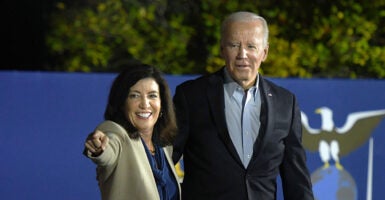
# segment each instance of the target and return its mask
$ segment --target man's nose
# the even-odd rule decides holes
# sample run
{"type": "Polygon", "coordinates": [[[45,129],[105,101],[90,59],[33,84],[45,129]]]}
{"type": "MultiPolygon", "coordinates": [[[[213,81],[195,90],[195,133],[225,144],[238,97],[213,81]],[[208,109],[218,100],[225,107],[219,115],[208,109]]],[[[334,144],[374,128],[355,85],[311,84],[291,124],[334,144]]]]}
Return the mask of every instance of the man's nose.
{"type": "Polygon", "coordinates": [[[242,46],[240,46],[238,50],[237,58],[246,58],[247,53],[246,49],[242,46]]]}

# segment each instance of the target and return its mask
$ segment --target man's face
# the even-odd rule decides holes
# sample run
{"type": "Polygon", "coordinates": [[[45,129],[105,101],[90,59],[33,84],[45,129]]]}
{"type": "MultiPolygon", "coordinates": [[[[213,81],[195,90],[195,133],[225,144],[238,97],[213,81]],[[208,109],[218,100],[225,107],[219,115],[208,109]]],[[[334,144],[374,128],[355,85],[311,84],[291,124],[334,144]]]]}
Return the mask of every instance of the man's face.
{"type": "Polygon", "coordinates": [[[266,59],[268,52],[268,46],[263,46],[263,29],[262,22],[255,20],[256,21],[244,22],[233,22],[229,23],[226,30],[223,34],[221,42],[221,55],[225,61],[226,67],[233,79],[245,89],[250,88],[255,83],[255,79],[258,73],[259,68],[262,62],[266,59]]]}

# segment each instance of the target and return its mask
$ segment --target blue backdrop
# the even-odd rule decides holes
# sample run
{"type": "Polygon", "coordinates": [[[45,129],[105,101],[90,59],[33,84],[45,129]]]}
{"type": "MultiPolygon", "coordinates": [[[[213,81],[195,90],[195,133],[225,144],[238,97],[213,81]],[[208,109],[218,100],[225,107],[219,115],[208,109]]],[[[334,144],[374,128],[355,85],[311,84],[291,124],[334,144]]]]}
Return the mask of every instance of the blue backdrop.
{"type": "MultiPolygon", "coordinates": [[[[86,135],[94,129],[95,125],[101,122],[110,86],[116,74],[96,73],[64,73],[1,71],[0,76],[0,186],[1,198],[9,200],[30,199],[82,200],[87,199],[100,199],[95,174],[95,165],[83,156],[82,152],[86,135]]],[[[334,168],[333,161],[329,170],[322,170],[323,163],[320,158],[318,151],[314,152],[308,151],[308,165],[314,181],[314,189],[319,199],[337,199],[337,193],[342,194],[342,199],[380,199],[385,193],[383,189],[385,182],[385,145],[385,120],[381,119],[370,133],[370,139],[365,139],[362,144],[347,155],[340,157],[344,173],[334,168]],[[372,148],[374,154],[370,154],[372,148]]],[[[336,127],[343,126],[348,115],[353,112],[358,112],[385,109],[385,80],[354,80],[332,79],[270,79],[274,82],[292,91],[297,96],[301,109],[308,116],[310,126],[314,128],[321,128],[321,119],[319,114],[315,114],[314,110],[325,105],[333,110],[333,116],[336,127]]],[[[172,91],[180,83],[196,76],[166,76],[172,91]]]]}

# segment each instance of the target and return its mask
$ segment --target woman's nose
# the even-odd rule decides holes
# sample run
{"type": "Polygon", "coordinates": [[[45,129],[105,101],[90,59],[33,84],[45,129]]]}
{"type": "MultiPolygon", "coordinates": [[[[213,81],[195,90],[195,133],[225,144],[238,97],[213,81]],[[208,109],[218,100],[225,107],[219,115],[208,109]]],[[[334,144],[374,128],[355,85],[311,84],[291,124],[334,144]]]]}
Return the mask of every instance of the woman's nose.
{"type": "Polygon", "coordinates": [[[142,98],[140,104],[140,106],[141,108],[145,108],[149,107],[149,100],[146,98],[142,98]]]}

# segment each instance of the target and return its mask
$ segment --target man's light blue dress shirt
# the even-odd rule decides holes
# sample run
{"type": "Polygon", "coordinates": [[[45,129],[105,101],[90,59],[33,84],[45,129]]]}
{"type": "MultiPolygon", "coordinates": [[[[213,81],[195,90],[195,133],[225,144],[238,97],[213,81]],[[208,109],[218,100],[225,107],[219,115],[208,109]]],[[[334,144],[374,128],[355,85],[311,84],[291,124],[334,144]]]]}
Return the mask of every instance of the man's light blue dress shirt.
{"type": "Polygon", "coordinates": [[[224,86],[225,106],[225,112],[227,125],[231,139],[245,168],[247,167],[251,158],[253,154],[253,146],[258,136],[260,125],[260,120],[261,102],[260,95],[258,91],[259,75],[257,78],[256,84],[252,87],[246,91],[237,83],[232,79],[225,69],[225,82],[224,86]]]}

